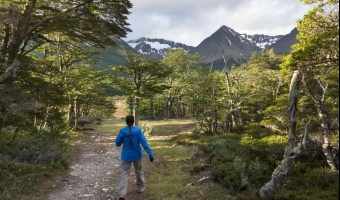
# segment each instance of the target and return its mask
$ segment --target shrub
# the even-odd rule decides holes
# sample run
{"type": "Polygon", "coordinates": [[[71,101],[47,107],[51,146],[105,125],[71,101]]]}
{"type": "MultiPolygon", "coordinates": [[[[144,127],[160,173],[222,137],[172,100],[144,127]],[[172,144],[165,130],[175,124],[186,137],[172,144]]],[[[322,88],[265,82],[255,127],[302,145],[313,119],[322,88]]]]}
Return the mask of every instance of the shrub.
{"type": "Polygon", "coordinates": [[[153,135],[153,128],[151,124],[147,123],[145,124],[141,124],[140,127],[145,135],[149,137],[153,135]]]}
{"type": "Polygon", "coordinates": [[[69,156],[66,150],[66,146],[63,145],[60,141],[51,139],[42,139],[28,138],[28,139],[21,141],[17,146],[13,147],[7,147],[7,149],[1,156],[2,160],[7,161],[20,163],[39,164],[43,164],[58,163],[62,164],[66,169],[70,165],[68,160],[69,156]]]}
{"type": "Polygon", "coordinates": [[[200,172],[205,170],[205,165],[195,163],[195,165],[194,163],[191,167],[190,173],[192,174],[196,174],[200,173],[200,172]]]}
{"type": "Polygon", "coordinates": [[[214,159],[212,163],[212,175],[215,181],[216,181],[223,186],[227,188],[228,188],[231,193],[235,193],[239,192],[242,188],[242,183],[240,179],[240,175],[235,169],[232,162],[220,162],[214,159]]]}
{"type": "Polygon", "coordinates": [[[272,169],[268,169],[270,168],[264,163],[261,163],[257,158],[253,161],[254,160],[247,161],[238,156],[234,159],[234,165],[235,169],[239,172],[240,176],[241,176],[242,186],[247,188],[249,190],[259,188],[269,179],[271,175],[272,169]]]}
{"type": "Polygon", "coordinates": [[[96,125],[100,125],[101,123],[101,121],[95,120],[95,122],[94,120],[92,124],[96,125]]]}

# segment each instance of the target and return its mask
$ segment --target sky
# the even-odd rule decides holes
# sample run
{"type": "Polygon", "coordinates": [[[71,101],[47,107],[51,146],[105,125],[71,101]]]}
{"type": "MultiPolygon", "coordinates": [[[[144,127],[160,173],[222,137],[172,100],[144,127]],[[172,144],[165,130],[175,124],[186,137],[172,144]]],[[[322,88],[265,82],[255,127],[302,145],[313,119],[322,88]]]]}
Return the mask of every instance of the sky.
{"type": "Polygon", "coordinates": [[[240,34],[244,33],[252,35],[255,34],[263,34],[272,36],[288,34],[296,25],[297,20],[301,19],[313,7],[304,4],[298,0],[129,0],[133,5],[127,21],[131,30],[123,40],[128,41],[142,37],[153,38],[160,38],[192,46],[198,46],[203,40],[211,35],[223,25],[231,28],[240,34]]]}

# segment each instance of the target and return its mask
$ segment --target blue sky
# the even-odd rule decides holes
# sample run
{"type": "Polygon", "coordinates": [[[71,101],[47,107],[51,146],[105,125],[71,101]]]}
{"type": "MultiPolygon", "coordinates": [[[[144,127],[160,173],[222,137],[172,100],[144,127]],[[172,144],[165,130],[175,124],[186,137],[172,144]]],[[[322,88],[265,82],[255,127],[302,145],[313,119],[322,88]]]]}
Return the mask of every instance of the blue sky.
{"type": "Polygon", "coordinates": [[[277,35],[289,33],[296,25],[296,21],[304,16],[312,7],[306,5],[298,0],[130,0],[133,6],[131,13],[128,17],[128,22],[132,30],[124,40],[137,39],[141,37],[157,38],[161,38],[178,42],[193,46],[197,46],[201,42],[212,34],[219,28],[224,25],[233,29],[239,33],[256,34],[277,35]]]}

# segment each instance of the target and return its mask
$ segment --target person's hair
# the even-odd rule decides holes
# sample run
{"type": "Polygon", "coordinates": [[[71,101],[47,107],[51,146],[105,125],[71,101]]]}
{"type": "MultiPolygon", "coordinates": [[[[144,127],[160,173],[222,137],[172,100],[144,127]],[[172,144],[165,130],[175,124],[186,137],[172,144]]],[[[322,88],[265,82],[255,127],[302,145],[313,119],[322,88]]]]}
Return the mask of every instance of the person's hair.
{"type": "Polygon", "coordinates": [[[132,126],[134,123],[134,116],[130,115],[127,115],[125,119],[126,123],[128,126],[132,126]]]}

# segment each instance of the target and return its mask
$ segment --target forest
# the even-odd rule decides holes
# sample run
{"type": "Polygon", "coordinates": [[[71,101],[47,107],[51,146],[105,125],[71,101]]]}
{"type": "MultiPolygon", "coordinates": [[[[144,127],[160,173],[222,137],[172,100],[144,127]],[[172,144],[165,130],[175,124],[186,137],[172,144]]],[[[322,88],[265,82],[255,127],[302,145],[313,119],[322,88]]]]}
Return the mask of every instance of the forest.
{"type": "MultiPolygon", "coordinates": [[[[101,119],[111,118],[116,109],[116,100],[123,100],[129,106],[128,111],[135,116],[135,126],[143,125],[143,120],[193,119],[197,126],[188,134],[175,136],[170,141],[179,145],[190,146],[195,145],[205,153],[204,167],[192,163],[192,170],[196,172],[209,169],[213,180],[239,199],[339,199],[339,0],[300,0],[307,4],[316,5],[297,22],[299,43],[293,45],[291,54],[277,55],[271,50],[255,53],[245,62],[238,66],[227,66],[227,58],[223,56],[225,65],[223,70],[216,70],[199,62],[199,55],[178,49],[170,49],[163,60],[154,59],[130,50],[118,52],[127,60],[127,64],[103,69],[93,68],[97,61],[93,58],[99,56],[100,50],[116,44],[117,39],[124,37],[130,31],[127,18],[133,5],[129,0],[49,0],[0,0],[0,199],[21,199],[20,195],[13,197],[17,190],[9,187],[9,183],[27,186],[21,177],[38,172],[45,178],[68,171],[74,150],[70,143],[79,136],[86,125],[100,123],[101,119]]],[[[37,175],[32,176],[40,184],[47,180],[37,175]]],[[[26,195],[32,190],[20,191],[26,195]]]]}

